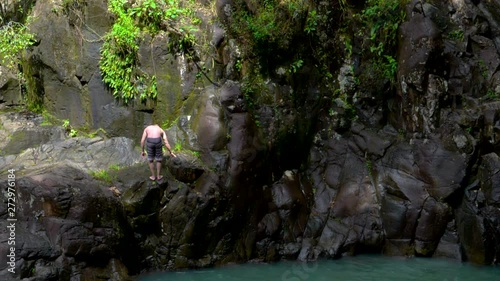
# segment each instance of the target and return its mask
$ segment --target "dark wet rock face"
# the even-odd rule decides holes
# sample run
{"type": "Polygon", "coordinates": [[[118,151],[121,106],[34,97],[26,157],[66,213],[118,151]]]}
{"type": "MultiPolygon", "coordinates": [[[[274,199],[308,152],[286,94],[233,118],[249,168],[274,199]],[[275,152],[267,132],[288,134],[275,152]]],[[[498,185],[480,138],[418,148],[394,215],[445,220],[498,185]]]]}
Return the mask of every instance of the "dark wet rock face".
{"type": "Polygon", "coordinates": [[[498,219],[500,214],[498,208],[499,204],[498,199],[495,195],[500,187],[499,182],[500,160],[497,154],[491,153],[483,156],[479,174],[479,179],[474,182],[465,189],[465,193],[462,201],[456,213],[456,218],[458,226],[458,233],[464,243],[464,250],[465,254],[471,261],[482,264],[489,264],[498,260],[499,254],[498,242],[500,237],[500,233],[498,231],[499,223],[498,219]]]}
{"type": "Polygon", "coordinates": [[[7,105],[7,106],[18,105],[23,103],[21,93],[21,88],[18,79],[11,73],[9,71],[6,67],[0,66],[0,104],[7,105]]]}
{"type": "MultiPolygon", "coordinates": [[[[250,104],[234,64],[239,52],[236,41],[229,38],[218,22],[212,30],[216,73],[220,87],[195,80],[195,68],[168,53],[166,38],[152,38],[151,44],[141,43],[139,59],[146,72],[152,69],[151,61],[157,61],[156,69],[169,79],[159,79],[159,86],[165,94],[154,104],[120,106],[106,91],[96,66],[99,42],[75,43],[72,21],[81,17],[100,35],[112,25],[102,1],[88,1],[84,8],[66,16],[58,15],[37,1],[36,11],[44,15],[31,28],[40,31],[56,25],[27,56],[27,63],[45,93],[49,109],[58,112],[58,117],[112,129],[110,137],[70,137],[60,126],[45,124],[42,117],[25,111],[0,114],[0,173],[5,176],[7,169],[16,169],[18,205],[17,220],[16,276],[6,271],[6,243],[0,244],[0,277],[33,280],[123,280],[148,271],[207,267],[246,261],[313,260],[374,252],[400,256],[443,257],[483,264],[497,264],[500,259],[500,103],[492,97],[500,92],[498,68],[500,61],[498,27],[495,6],[488,2],[409,3],[406,20],[399,32],[397,85],[377,101],[357,93],[350,106],[340,99],[327,102],[314,74],[304,74],[294,87],[282,78],[271,79],[265,84],[273,103],[250,104]],[[153,119],[162,120],[174,112],[178,114],[171,128],[165,128],[178,157],[165,156],[162,166],[163,181],[151,181],[146,161],[140,157],[138,143],[144,125],[153,119]],[[61,64],[50,48],[68,54],[68,59],[61,64]],[[354,110],[360,118],[349,117],[348,110],[354,110]],[[463,38],[451,37],[457,31],[463,32],[463,38]],[[176,94],[185,102],[180,107],[176,94]],[[291,93],[301,98],[292,101],[291,93]]],[[[342,91],[357,89],[351,69],[370,69],[356,52],[335,74],[342,91]]],[[[1,103],[16,105],[17,85],[6,75],[0,79],[1,103]]],[[[216,1],[216,11],[222,23],[230,21],[234,1],[216,1]]],[[[5,203],[0,211],[0,220],[8,218],[5,203]]],[[[5,241],[10,233],[0,228],[0,240],[5,241]]]]}

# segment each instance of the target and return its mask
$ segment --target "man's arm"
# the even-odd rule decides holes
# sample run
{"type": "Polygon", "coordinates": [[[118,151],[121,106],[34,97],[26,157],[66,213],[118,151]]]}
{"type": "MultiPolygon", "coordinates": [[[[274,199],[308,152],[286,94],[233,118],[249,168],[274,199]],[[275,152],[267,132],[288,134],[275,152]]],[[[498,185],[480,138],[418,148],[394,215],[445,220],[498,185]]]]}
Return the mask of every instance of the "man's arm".
{"type": "Polygon", "coordinates": [[[165,132],[162,128],[161,130],[162,134],[164,143],[166,147],[170,153],[172,152],[165,132]]]}
{"type": "Polygon", "coordinates": [[[167,136],[164,130],[162,128],[162,132],[164,143],[166,147],[170,153],[173,157],[177,157],[176,156],[172,151],[171,147],[168,141],[167,136]]]}

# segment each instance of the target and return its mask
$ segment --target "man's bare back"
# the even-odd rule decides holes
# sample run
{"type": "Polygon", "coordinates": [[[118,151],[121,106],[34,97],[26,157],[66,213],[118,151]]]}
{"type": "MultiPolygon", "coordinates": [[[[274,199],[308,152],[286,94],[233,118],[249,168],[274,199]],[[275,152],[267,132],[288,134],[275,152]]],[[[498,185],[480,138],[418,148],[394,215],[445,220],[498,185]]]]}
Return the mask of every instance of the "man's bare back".
{"type": "Polygon", "coordinates": [[[150,125],[145,128],[145,133],[148,139],[149,138],[156,138],[163,137],[164,131],[157,125],[150,125]]]}

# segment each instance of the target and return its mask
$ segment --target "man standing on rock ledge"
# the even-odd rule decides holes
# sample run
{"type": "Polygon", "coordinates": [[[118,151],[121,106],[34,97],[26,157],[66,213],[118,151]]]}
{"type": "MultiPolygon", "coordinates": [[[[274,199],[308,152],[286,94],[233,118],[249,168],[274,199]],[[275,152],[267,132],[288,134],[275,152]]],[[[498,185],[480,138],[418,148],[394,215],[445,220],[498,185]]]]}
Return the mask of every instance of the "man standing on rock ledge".
{"type": "Polygon", "coordinates": [[[160,180],[164,177],[160,174],[161,168],[161,163],[163,159],[163,152],[162,148],[164,143],[169,152],[171,156],[176,157],[176,156],[172,151],[167,139],[166,133],[159,126],[155,124],[156,125],[150,125],[145,128],[142,136],[141,143],[142,156],[145,157],[145,143],[147,146],[147,154],[149,163],[149,167],[152,175],[150,178],[152,180],[160,180]],[[155,177],[154,161],[156,161],[156,170],[157,174],[155,177]]]}

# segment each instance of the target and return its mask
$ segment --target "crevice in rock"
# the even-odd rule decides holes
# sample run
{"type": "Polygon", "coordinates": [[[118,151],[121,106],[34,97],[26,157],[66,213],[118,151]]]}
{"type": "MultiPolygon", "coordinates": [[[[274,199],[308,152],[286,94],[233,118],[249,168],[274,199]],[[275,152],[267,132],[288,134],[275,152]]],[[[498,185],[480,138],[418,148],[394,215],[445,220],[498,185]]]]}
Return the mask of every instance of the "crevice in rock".
{"type": "Polygon", "coordinates": [[[148,113],[148,114],[152,114],[154,113],[154,109],[136,109],[137,112],[148,113]]]}

